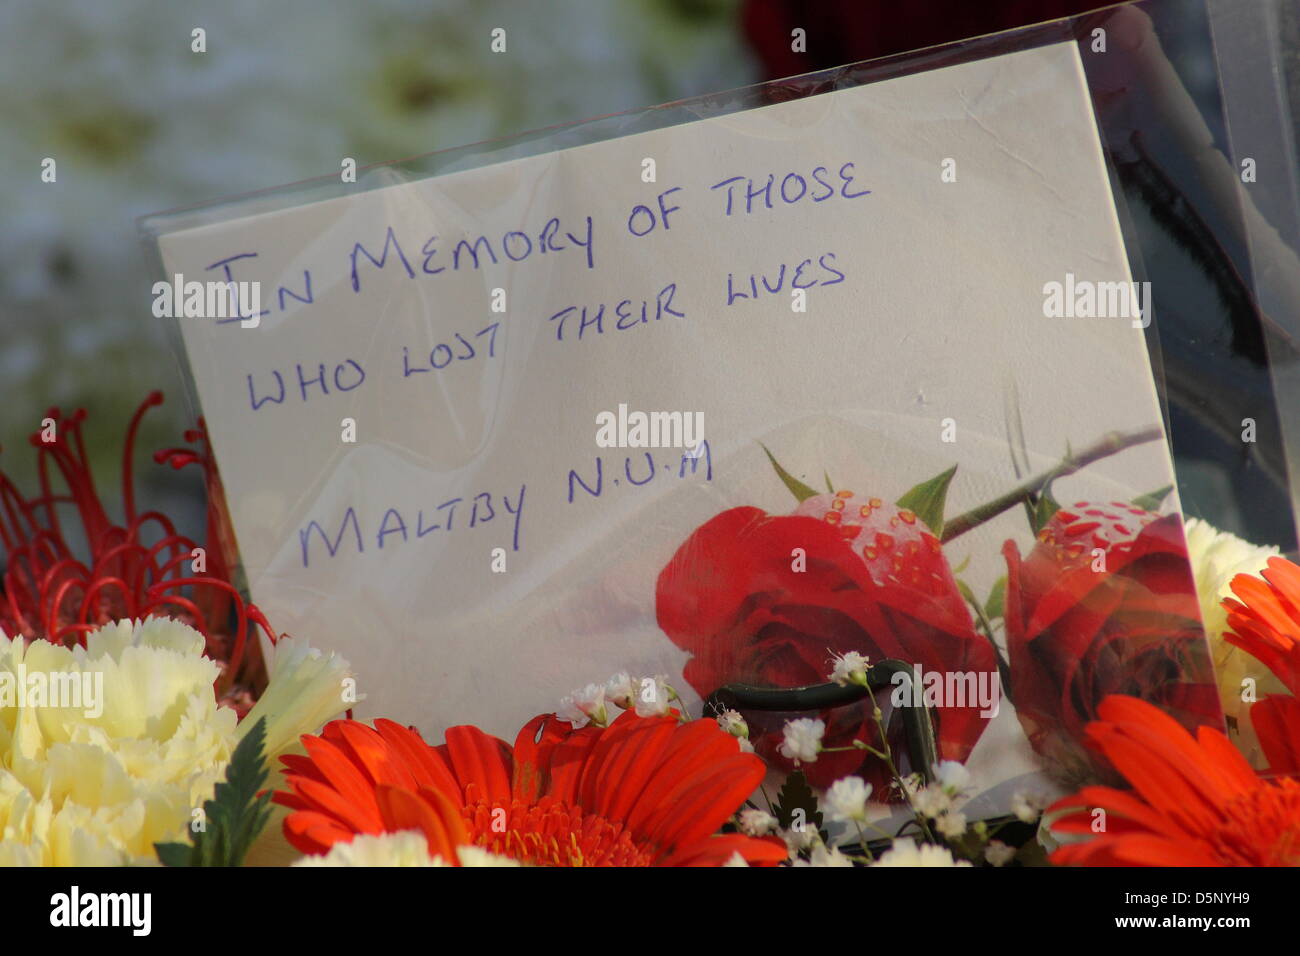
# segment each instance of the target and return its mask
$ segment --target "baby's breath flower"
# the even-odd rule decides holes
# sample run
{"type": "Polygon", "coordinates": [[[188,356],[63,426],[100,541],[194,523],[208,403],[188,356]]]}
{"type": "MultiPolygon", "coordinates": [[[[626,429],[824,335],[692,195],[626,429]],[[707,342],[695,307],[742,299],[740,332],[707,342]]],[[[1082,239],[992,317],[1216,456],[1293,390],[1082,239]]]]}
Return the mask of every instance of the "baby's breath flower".
{"type": "Polygon", "coordinates": [[[910,795],[911,804],[918,814],[931,818],[936,818],[947,812],[952,808],[953,802],[951,795],[938,784],[934,783],[925,786],[910,795]]]}
{"type": "Polygon", "coordinates": [[[1021,822],[1029,824],[1034,822],[1039,818],[1042,808],[1042,802],[1039,796],[1021,791],[1017,791],[1012,797],[1010,810],[1021,822]]]}
{"type": "Polygon", "coordinates": [[[967,825],[967,820],[964,814],[954,811],[949,811],[935,819],[935,827],[942,835],[950,839],[957,839],[965,833],[967,825]]]}
{"type": "Polygon", "coordinates": [[[972,779],[966,767],[958,761],[947,760],[939,763],[933,767],[936,781],[950,796],[958,796],[965,793],[971,786],[972,779]]]}
{"type": "Polygon", "coordinates": [[[747,723],[737,711],[728,709],[718,716],[717,720],[721,728],[731,735],[742,738],[747,738],[749,734],[747,723]]]}
{"type": "Polygon", "coordinates": [[[985,860],[994,867],[1001,867],[1011,861],[1016,855],[1016,849],[999,840],[993,840],[986,846],[984,852],[985,860]]]}
{"type": "Polygon", "coordinates": [[[737,823],[738,829],[746,835],[754,837],[761,837],[773,832],[778,828],[778,822],[774,816],[760,809],[749,808],[740,812],[737,823]]]}
{"type": "Polygon", "coordinates": [[[947,848],[928,843],[919,846],[910,838],[902,838],[894,840],[891,848],[870,865],[881,867],[968,867],[972,865],[967,861],[956,861],[947,848]]]}
{"type": "Polygon", "coordinates": [[[782,756],[800,763],[810,763],[815,761],[821,748],[821,741],[825,731],[824,721],[807,718],[800,718],[786,722],[783,733],[784,739],[778,749],[782,756]]]}
{"type": "Polygon", "coordinates": [[[569,722],[576,729],[580,729],[590,723],[600,727],[606,726],[608,722],[604,685],[590,684],[562,699],[555,715],[561,720],[569,722]]]}
{"type": "Polygon", "coordinates": [[[853,862],[837,848],[818,844],[812,851],[808,860],[797,859],[793,865],[797,867],[853,867],[853,862]]]}
{"type": "Polygon", "coordinates": [[[778,834],[786,844],[790,857],[795,859],[801,852],[809,849],[820,841],[820,836],[814,827],[806,823],[801,826],[780,830],[778,834]]]}
{"type": "Polygon", "coordinates": [[[856,776],[848,776],[834,782],[821,797],[821,804],[830,819],[837,822],[865,822],[867,814],[866,804],[872,792],[872,786],[856,776]]]}
{"type": "MultiPolygon", "coordinates": [[[[924,780],[922,776],[919,772],[915,772],[902,777],[902,789],[905,794],[910,797],[920,791],[924,786],[924,780]]],[[[899,788],[899,782],[895,780],[890,783],[891,790],[897,791],[899,788]]]]}
{"type": "Polygon", "coordinates": [[[852,684],[867,686],[867,671],[871,665],[868,658],[856,651],[850,651],[841,656],[832,657],[833,667],[830,677],[832,681],[841,686],[852,684]]]}
{"type": "Polygon", "coordinates": [[[634,691],[634,683],[627,672],[620,672],[610,678],[606,685],[605,692],[606,699],[611,703],[620,708],[626,710],[631,708],[634,691]]]}
{"type": "Polygon", "coordinates": [[[635,710],[638,715],[644,717],[666,716],[671,710],[671,701],[677,695],[667,683],[667,676],[662,674],[649,678],[642,678],[635,697],[635,710]]]}

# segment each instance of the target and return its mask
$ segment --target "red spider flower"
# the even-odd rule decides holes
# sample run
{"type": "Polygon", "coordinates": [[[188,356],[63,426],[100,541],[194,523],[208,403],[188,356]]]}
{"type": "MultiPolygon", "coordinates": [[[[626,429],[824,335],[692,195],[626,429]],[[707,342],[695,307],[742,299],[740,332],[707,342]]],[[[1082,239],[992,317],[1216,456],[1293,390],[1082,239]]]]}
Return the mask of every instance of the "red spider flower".
{"type": "Polygon", "coordinates": [[[429,853],[454,862],[456,846],[472,844],[528,864],[560,866],[716,866],[738,853],[751,864],[774,865],[788,856],[783,843],[735,834],[714,835],[761,782],[766,768],[756,756],[739,752],[736,740],[709,719],[680,724],[673,716],[643,718],[628,710],[607,728],[589,726],[576,731],[552,715],[537,716],[520,731],[513,748],[473,726],[450,727],[443,746],[430,746],[414,731],[382,718],[372,727],[349,719],[330,722],[318,736],[303,736],[306,755],[283,756],[289,791],[276,791],[272,800],[292,810],[283,824],[288,841],[307,854],[321,854],[359,834],[419,830],[426,835],[429,853]]]}
{"type": "Polygon", "coordinates": [[[208,655],[224,666],[218,688],[237,705],[249,706],[265,680],[257,642],[248,640],[251,624],[276,637],[255,605],[245,605],[232,583],[227,555],[233,554],[233,533],[225,516],[224,499],[203,426],[185,433],[186,442],[201,444],[202,452],[182,447],[155,453],[154,460],[178,468],[194,462],[203,468],[207,490],[208,528],[200,560],[195,541],[178,533],[173,522],[161,512],[137,510],[133,484],[134,447],[140,421],[148,408],[162,404],[162,393],[153,391],[139,407],[128,425],[122,460],[123,525],[112,522],[96,489],[81,430],[87,413],[82,409],[65,418],[57,408],[47,411],[45,427],[30,438],[38,456],[39,496],[27,499],[4,473],[0,471],[0,543],[5,559],[0,598],[0,627],[6,634],[63,643],[83,641],[86,634],[111,620],[161,615],[177,617],[206,634],[208,655]],[[57,471],[67,490],[56,490],[53,474],[57,471]],[[89,553],[83,558],[76,553],[81,541],[89,553]]]}
{"type": "Polygon", "coordinates": [[[1223,733],[1206,726],[1198,727],[1196,737],[1157,707],[1135,698],[1116,695],[1106,698],[1098,709],[1102,719],[1087,726],[1087,739],[1133,787],[1131,793],[1103,786],[1089,786],[1055,804],[1048,812],[1067,811],[1051,826],[1062,833],[1096,834],[1088,841],[1060,847],[1051,857],[1052,863],[1095,866],[1300,866],[1300,783],[1292,779],[1269,780],[1259,777],[1223,733]]]}
{"type": "Polygon", "coordinates": [[[1238,600],[1228,598],[1222,603],[1228,614],[1227,642],[1241,648],[1264,664],[1295,696],[1271,694],[1251,705],[1249,716],[1272,773],[1300,774],[1300,630],[1300,567],[1282,557],[1269,558],[1263,579],[1242,573],[1233,579],[1231,587],[1238,600]]]}
{"type": "Polygon", "coordinates": [[[1003,546],[1008,568],[1004,615],[1011,675],[1010,695],[1028,739],[1053,772],[1071,786],[1100,779],[1115,782],[1113,771],[1084,745],[1084,727],[1097,716],[1099,703],[1109,694],[1126,694],[1155,702],[1189,728],[1204,723],[1223,724],[1179,516],[1161,516],[1118,501],[1104,506],[1083,502],[1057,512],[1040,533],[1036,546],[1022,559],[1013,541],[1003,546]]]}
{"type": "MultiPolygon", "coordinates": [[[[831,656],[856,650],[874,661],[890,658],[921,665],[925,672],[996,673],[994,650],[976,632],[938,540],[915,514],[876,498],[841,492],[807,498],[791,516],[772,516],[752,506],[729,509],[702,525],[683,543],[658,578],[656,596],[658,624],[673,642],[693,654],[683,670],[686,679],[702,697],[733,681],[784,689],[827,681],[831,656]]],[[[964,762],[988,723],[975,700],[961,706],[939,706],[936,711],[940,756],[964,762]]],[[[825,746],[846,746],[853,738],[874,742],[877,734],[868,702],[823,713],[827,728],[825,746]]],[[[825,787],[864,764],[860,751],[825,754],[802,768],[814,786],[825,787]]],[[[781,737],[779,730],[755,737],[757,751],[776,764],[784,765],[774,749],[781,737]]],[[[884,794],[891,780],[879,761],[871,761],[860,772],[884,794]]],[[[888,707],[888,695],[882,695],[882,710],[888,707]]]]}

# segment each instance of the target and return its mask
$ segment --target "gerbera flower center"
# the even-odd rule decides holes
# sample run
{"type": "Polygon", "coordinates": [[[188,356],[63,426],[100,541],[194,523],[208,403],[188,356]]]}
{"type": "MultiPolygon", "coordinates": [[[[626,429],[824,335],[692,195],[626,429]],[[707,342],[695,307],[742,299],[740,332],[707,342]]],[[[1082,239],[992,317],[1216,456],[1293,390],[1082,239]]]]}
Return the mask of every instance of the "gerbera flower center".
{"type": "Polygon", "coordinates": [[[650,867],[656,855],[653,849],[635,841],[623,825],[546,797],[534,805],[515,800],[509,805],[480,801],[466,805],[462,810],[473,844],[530,865],[567,867],[586,866],[650,867]]]}
{"type": "Polygon", "coordinates": [[[1229,802],[1223,807],[1224,824],[1212,838],[1214,848],[1226,865],[1251,866],[1300,866],[1300,783],[1290,780],[1281,780],[1277,785],[1260,787],[1229,802]]]}

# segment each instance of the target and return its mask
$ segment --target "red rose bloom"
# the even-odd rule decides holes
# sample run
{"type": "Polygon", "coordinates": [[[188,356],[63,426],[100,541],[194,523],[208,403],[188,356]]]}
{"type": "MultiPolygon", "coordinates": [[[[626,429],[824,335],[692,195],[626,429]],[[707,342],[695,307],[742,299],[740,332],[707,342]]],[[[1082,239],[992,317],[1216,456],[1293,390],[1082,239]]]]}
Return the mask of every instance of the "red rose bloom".
{"type": "Polygon", "coordinates": [[[1190,729],[1206,723],[1222,727],[1222,719],[1179,516],[1160,516],[1117,501],[1103,507],[1082,501],[1069,510],[1061,509],[1043,529],[1034,548],[1023,561],[1014,542],[1008,541],[1003,549],[1008,565],[1005,618],[1011,677],[1010,696],[1032,747],[1073,787],[1094,779],[1117,779],[1103,757],[1084,746],[1084,726],[1098,718],[1098,705],[1109,694],[1124,694],[1154,703],[1190,729]]]}
{"type": "MultiPolygon", "coordinates": [[[[845,491],[807,499],[792,516],[771,516],[754,507],[739,507],[721,513],[695,531],[660,573],[656,591],[658,624],[677,645],[693,654],[683,671],[686,679],[702,697],[733,681],[784,689],[826,682],[832,656],[855,650],[876,661],[890,657],[932,671],[994,671],[997,665],[990,645],[977,635],[936,537],[911,512],[845,491]]],[[[940,707],[935,715],[939,752],[944,759],[965,760],[987,724],[976,706],[940,707]]],[[[823,714],[827,723],[826,746],[846,745],[854,736],[875,743],[876,733],[869,701],[823,714]]],[[[860,752],[823,755],[803,768],[814,785],[825,786],[863,764],[860,752]]],[[[778,729],[754,740],[760,754],[788,767],[774,752],[781,735],[778,729]]],[[[881,794],[888,779],[877,765],[864,775],[879,782],[881,794]]]]}

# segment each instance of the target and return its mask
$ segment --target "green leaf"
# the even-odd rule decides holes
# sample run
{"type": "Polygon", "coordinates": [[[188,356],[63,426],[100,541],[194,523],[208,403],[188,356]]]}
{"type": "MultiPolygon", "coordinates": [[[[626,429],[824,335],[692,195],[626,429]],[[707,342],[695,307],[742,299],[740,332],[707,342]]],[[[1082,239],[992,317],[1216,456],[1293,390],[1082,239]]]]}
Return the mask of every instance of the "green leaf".
{"type": "Polygon", "coordinates": [[[1031,527],[1035,536],[1047,524],[1061,507],[1052,495],[1049,481],[1039,496],[1033,510],[1033,517],[1031,521],[1031,527]]]}
{"type": "Polygon", "coordinates": [[[935,536],[942,538],[946,497],[949,485],[957,469],[955,465],[946,471],[912,488],[896,502],[897,506],[914,512],[928,527],[935,536]]]}
{"type": "Polygon", "coordinates": [[[155,844],[155,850],[161,863],[165,866],[172,867],[180,867],[189,866],[193,848],[190,844],[182,843],[155,844]]]}
{"type": "Polygon", "coordinates": [[[991,620],[1003,618],[1005,609],[1005,592],[1007,580],[1006,576],[1002,576],[993,585],[988,600],[985,605],[985,615],[991,620]]]}
{"type": "Polygon", "coordinates": [[[962,597],[975,608],[980,608],[980,605],[974,594],[973,590],[960,578],[955,578],[955,582],[962,597]]]}
{"type": "Polygon", "coordinates": [[[962,561],[961,563],[952,569],[954,576],[959,575],[964,572],[971,562],[971,556],[969,553],[962,561]]]}
{"type": "Polygon", "coordinates": [[[783,468],[776,460],[768,448],[760,443],[760,444],[780,478],[797,500],[801,502],[818,494],[814,489],[801,482],[783,468]]]}
{"type": "Polygon", "coordinates": [[[803,810],[803,825],[813,827],[821,833],[823,821],[816,795],[809,785],[802,771],[794,771],[788,775],[777,797],[774,814],[782,828],[789,829],[794,825],[797,810],[803,810]]]}
{"type": "Polygon", "coordinates": [[[1139,496],[1133,499],[1132,504],[1136,507],[1149,511],[1156,511],[1173,489],[1173,485],[1167,485],[1150,493],[1139,496]]]}
{"type": "Polygon", "coordinates": [[[227,767],[225,781],[215,785],[213,798],[203,804],[204,829],[193,834],[194,844],[179,843],[155,844],[155,850],[164,866],[212,866],[233,867],[241,865],[250,845],[264,827],[270,815],[270,792],[261,792],[269,774],[264,758],[265,720],[260,718],[238,744],[227,767]]]}

